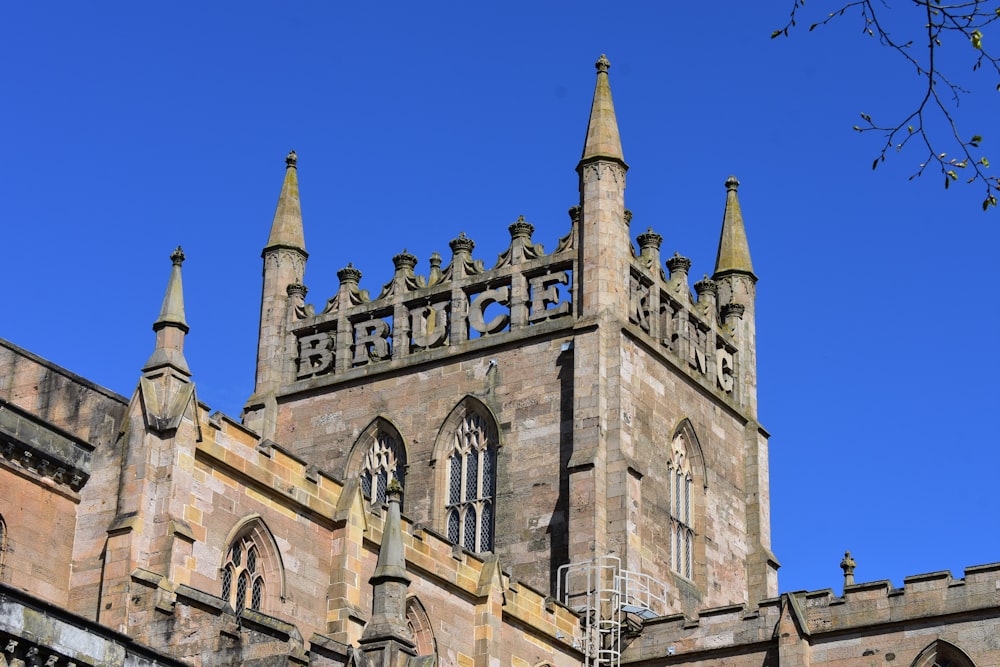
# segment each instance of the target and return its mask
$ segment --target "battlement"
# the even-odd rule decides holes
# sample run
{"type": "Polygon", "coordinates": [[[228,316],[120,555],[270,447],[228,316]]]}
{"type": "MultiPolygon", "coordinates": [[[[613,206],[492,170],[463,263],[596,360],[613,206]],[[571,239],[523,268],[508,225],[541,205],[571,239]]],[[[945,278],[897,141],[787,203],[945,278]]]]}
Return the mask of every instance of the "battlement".
{"type": "Polygon", "coordinates": [[[847,586],[840,598],[830,589],[794,592],[760,602],[755,608],[738,605],[702,610],[693,618],[678,614],[648,620],[644,623],[641,635],[634,639],[623,656],[623,662],[636,663],[665,655],[713,654],[724,646],[730,652],[744,654],[776,648],[781,628],[791,629],[809,643],[817,645],[819,635],[848,633],[883,626],[883,632],[892,632],[895,627],[912,627],[914,623],[947,617],[953,620],[974,622],[981,617],[995,618],[1000,597],[1000,562],[966,568],[964,578],[954,579],[948,570],[906,577],[903,588],[894,588],[889,581],[876,581],[847,586]]]}
{"type": "Polygon", "coordinates": [[[879,624],[888,624],[946,615],[974,613],[979,610],[994,609],[1000,597],[1000,562],[966,568],[963,578],[955,579],[948,570],[906,577],[902,588],[894,588],[889,581],[879,581],[846,586],[842,597],[836,597],[830,589],[810,592],[791,592],[802,615],[803,628],[806,633],[832,632],[879,624]]]}

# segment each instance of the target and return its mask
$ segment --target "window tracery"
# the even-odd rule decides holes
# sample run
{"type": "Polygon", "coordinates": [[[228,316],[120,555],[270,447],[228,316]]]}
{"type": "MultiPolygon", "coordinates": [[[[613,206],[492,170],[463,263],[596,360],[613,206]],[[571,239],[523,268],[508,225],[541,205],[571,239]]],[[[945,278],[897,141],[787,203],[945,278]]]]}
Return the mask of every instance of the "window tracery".
{"type": "Polygon", "coordinates": [[[281,554],[271,533],[259,515],[254,514],[245,518],[234,527],[226,541],[227,547],[220,568],[220,595],[239,616],[245,609],[273,613],[285,599],[285,580],[281,554]]]}
{"type": "Polygon", "coordinates": [[[235,541],[229,549],[222,572],[222,596],[238,614],[247,608],[257,611],[261,610],[265,585],[260,550],[251,537],[247,535],[235,541]]]}
{"type": "Polygon", "coordinates": [[[671,568],[677,573],[689,579],[693,579],[693,560],[694,534],[692,516],[692,487],[693,483],[685,434],[680,432],[672,442],[670,459],[668,463],[668,497],[671,528],[671,568]]]}
{"type": "Polygon", "coordinates": [[[374,438],[371,448],[366,453],[360,478],[363,495],[370,501],[373,506],[384,504],[386,500],[386,492],[389,484],[393,479],[404,489],[405,465],[405,454],[399,439],[384,430],[379,430],[374,438]]]}
{"type": "Polygon", "coordinates": [[[475,552],[492,551],[494,542],[494,518],[497,436],[491,421],[477,412],[469,411],[458,426],[448,458],[447,479],[446,527],[449,540],[475,552]]]}

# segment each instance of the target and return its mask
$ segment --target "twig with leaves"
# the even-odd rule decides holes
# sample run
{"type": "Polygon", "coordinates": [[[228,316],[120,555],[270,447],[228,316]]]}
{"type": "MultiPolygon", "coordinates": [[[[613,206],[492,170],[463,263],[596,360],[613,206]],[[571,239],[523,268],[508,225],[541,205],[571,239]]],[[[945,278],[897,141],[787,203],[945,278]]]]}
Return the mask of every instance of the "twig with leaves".
{"type": "MultiPolygon", "coordinates": [[[[969,91],[957,84],[940,69],[935,57],[944,44],[959,40],[967,42],[974,56],[971,70],[990,69],[1000,82],[1000,60],[984,47],[984,30],[1000,18],[1000,3],[995,0],[959,0],[949,3],[939,0],[908,0],[926,16],[926,51],[912,49],[914,40],[902,41],[893,37],[883,19],[891,8],[882,0],[877,7],[873,0],[850,0],[809,27],[811,31],[849,13],[855,13],[861,18],[864,32],[903,57],[925,82],[921,99],[914,110],[897,124],[876,123],[867,112],[860,115],[865,124],[852,128],[860,133],[876,132],[886,140],[872,164],[874,170],[890,150],[901,151],[914,139],[929,155],[911,176],[910,180],[922,175],[929,165],[936,164],[944,177],[944,188],[959,179],[959,170],[966,170],[968,184],[979,182],[985,187],[984,211],[997,206],[1000,189],[1000,176],[989,175],[990,160],[979,150],[984,138],[979,134],[966,135],[959,130],[955,115],[961,96],[969,91]],[[946,139],[932,132],[935,115],[939,115],[951,136],[946,139]],[[955,145],[956,158],[941,148],[955,145]]],[[[771,33],[771,37],[788,36],[805,4],[805,0],[794,0],[787,25],[771,33]]],[[[996,82],[996,91],[1000,93],[1000,84],[996,82]]]]}

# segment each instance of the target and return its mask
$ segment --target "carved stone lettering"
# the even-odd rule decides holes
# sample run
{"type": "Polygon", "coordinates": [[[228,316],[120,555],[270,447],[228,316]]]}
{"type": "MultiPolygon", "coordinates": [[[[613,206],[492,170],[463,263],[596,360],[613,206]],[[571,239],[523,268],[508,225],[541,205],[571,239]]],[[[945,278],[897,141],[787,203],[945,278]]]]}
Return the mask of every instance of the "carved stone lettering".
{"type": "Polygon", "coordinates": [[[535,277],[529,280],[531,299],[531,309],[529,317],[530,322],[540,321],[549,318],[553,318],[568,314],[570,310],[570,302],[561,300],[557,284],[569,285],[569,276],[567,272],[562,271],[535,277]]]}
{"type": "Polygon", "coordinates": [[[299,338],[298,372],[296,376],[300,379],[329,372],[333,368],[334,360],[333,350],[334,346],[334,339],[330,332],[323,332],[318,334],[303,336],[299,338]]]}
{"type": "Polygon", "coordinates": [[[448,302],[439,302],[409,310],[411,321],[411,338],[413,347],[426,348],[432,348],[440,346],[447,340],[448,328],[448,319],[447,312],[448,302]]]}
{"type": "Polygon", "coordinates": [[[708,369],[708,356],[706,352],[707,340],[707,334],[698,325],[693,322],[689,322],[689,341],[690,347],[688,360],[691,367],[702,373],[707,373],[708,369]]]}
{"type": "Polygon", "coordinates": [[[717,370],[716,377],[718,386],[726,393],[732,393],[734,384],[733,371],[734,373],[734,359],[732,354],[722,348],[716,351],[716,360],[717,370]]]}
{"type": "Polygon", "coordinates": [[[484,316],[486,308],[495,303],[502,306],[509,306],[509,289],[507,286],[481,292],[471,303],[468,316],[470,325],[473,329],[482,334],[492,334],[503,330],[508,324],[510,319],[509,310],[493,317],[489,322],[485,322],[484,316]]]}
{"type": "Polygon", "coordinates": [[[650,332],[649,309],[649,287],[632,277],[630,280],[630,321],[636,323],[646,332],[650,332]]]}
{"type": "Polygon", "coordinates": [[[363,322],[354,325],[355,338],[353,363],[357,365],[390,358],[389,338],[391,331],[388,323],[381,319],[377,318],[363,322]]]}

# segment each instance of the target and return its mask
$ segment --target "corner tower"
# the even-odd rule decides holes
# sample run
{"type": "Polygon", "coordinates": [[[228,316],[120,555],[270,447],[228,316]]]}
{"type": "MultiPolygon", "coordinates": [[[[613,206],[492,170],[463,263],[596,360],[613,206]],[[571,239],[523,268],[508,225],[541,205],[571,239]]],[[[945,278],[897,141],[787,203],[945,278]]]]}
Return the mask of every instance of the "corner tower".
{"type": "Polygon", "coordinates": [[[263,264],[263,278],[256,372],[254,392],[244,408],[244,423],[265,438],[272,438],[275,432],[276,406],[276,393],[282,384],[294,378],[294,349],[286,349],[289,342],[287,334],[291,300],[295,294],[305,294],[303,282],[307,254],[305,244],[297,175],[297,155],[293,149],[286,158],[286,171],[267,244],[262,252],[263,264]]]}

